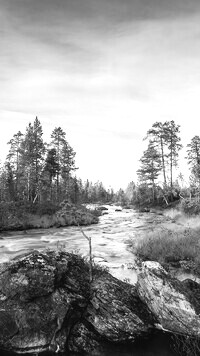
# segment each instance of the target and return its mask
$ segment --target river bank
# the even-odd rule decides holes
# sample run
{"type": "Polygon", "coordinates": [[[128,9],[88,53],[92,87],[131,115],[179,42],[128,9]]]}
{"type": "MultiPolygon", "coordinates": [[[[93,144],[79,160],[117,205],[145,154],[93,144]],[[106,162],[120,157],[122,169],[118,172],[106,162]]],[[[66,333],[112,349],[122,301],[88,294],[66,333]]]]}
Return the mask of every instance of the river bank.
{"type": "Polygon", "coordinates": [[[200,228],[200,223],[199,216],[189,216],[180,211],[176,209],[164,210],[163,213],[164,218],[161,224],[153,222],[151,228],[147,230],[146,234],[136,241],[130,240],[130,248],[138,257],[140,259],[144,261],[149,260],[159,262],[165,268],[172,273],[179,274],[181,279],[188,278],[192,278],[199,282],[200,280],[200,246],[199,242],[200,228]]]}
{"type": "Polygon", "coordinates": [[[0,232],[9,231],[25,231],[33,229],[47,229],[53,227],[59,228],[57,227],[71,226],[79,224],[84,226],[98,223],[98,216],[101,215],[100,211],[90,209],[89,211],[85,206],[80,204],[78,205],[72,204],[67,201],[63,201],[61,204],[57,205],[51,203],[51,202],[43,204],[24,203],[15,202],[9,203],[0,203],[0,232]]]}
{"type": "MultiPolygon", "coordinates": [[[[184,230],[187,225],[186,221],[176,220],[175,215],[177,216],[177,212],[168,210],[167,214],[163,211],[154,211],[147,213],[141,213],[136,210],[126,208],[122,209],[120,206],[110,205],[105,205],[103,215],[99,217],[99,223],[92,225],[84,226],[83,231],[91,238],[92,244],[92,253],[94,262],[106,268],[116,277],[129,282],[135,284],[137,280],[138,257],[134,254],[138,244],[150,234],[155,234],[163,230],[170,231],[184,230]]],[[[1,241],[0,246],[0,262],[10,261],[9,260],[29,251],[36,250],[40,251],[46,248],[61,249],[70,252],[76,252],[87,258],[89,251],[88,242],[81,232],[79,227],[75,226],[69,226],[67,227],[40,229],[39,228],[25,231],[7,231],[0,234],[1,241]]],[[[182,279],[186,278],[182,270],[178,268],[178,272],[182,279]]],[[[86,206],[93,209],[96,206],[86,206]]]]}
{"type": "MultiPolygon", "coordinates": [[[[118,206],[107,205],[103,211],[104,215],[100,216],[97,224],[83,227],[84,233],[91,238],[92,244],[92,254],[95,265],[100,266],[105,270],[109,270],[111,275],[132,286],[135,286],[138,280],[138,273],[140,270],[140,265],[130,242],[134,243],[135,246],[150,233],[154,233],[165,229],[173,231],[183,231],[187,225],[186,220],[182,220],[182,216],[177,216],[177,211],[171,211],[166,214],[163,212],[154,211],[146,213],[141,213],[132,209],[123,209],[118,206]]],[[[89,254],[89,249],[88,242],[78,226],[65,227],[45,229],[36,229],[25,231],[12,231],[1,233],[0,254],[0,262],[8,262],[12,260],[17,260],[27,253],[37,251],[52,250],[60,252],[71,252],[79,254],[88,260],[89,254]]],[[[109,351],[109,355],[123,355],[131,356],[133,353],[137,356],[153,356],[162,354],[162,356],[171,356],[176,354],[172,352],[165,341],[165,336],[156,334],[151,336],[146,343],[146,349],[135,344],[134,346],[123,345],[116,347],[106,344],[105,350],[98,354],[101,356],[107,356],[109,351]],[[159,343],[153,343],[156,337],[163,338],[163,344],[159,346],[159,343]],[[147,345],[152,345],[149,349],[147,345]]],[[[192,277],[189,272],[185,273],[182,269],[174,268],[174,275],[183,280],[192,277]]],[[[69,356],[74,356],[72,351],[69,356]]]]}

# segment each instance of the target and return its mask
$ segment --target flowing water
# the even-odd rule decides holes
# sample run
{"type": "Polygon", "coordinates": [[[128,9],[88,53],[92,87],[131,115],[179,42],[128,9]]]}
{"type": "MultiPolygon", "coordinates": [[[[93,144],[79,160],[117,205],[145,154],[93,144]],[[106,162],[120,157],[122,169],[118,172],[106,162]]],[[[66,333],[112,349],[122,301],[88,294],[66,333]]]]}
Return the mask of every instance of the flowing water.
{"type": "MultiPolygon", "coordinates": [[[[100,218],[98,224],[88,226],[83,228],[85,234],[91,237],[92,241],[92,251],[94,262],[98,263],[109,268],[110,273],[121,280],[125,280],[133,284],[137,282],[137,274],[134,254],[129,249],[129,240],[137,242],[139,239],[144,236],[146,231],[152,230],[166,219],[165,217],[156,213],[139,213],[131,209],[122,209],[118,207],[107,205],[104,214],[100,218]]],[[[73,227],[31,230],[22,232],[8,232],[0,234],[0,263],[8,261],[31,250],[41,250],[47,248],[64,249],[70,252],[78,253],[84,256],[88,256],[89,249],[87,240],[83,235],[79,228],[72,226],[73,227]]],[[[173,356],[174,354],[170,349],[169,342],[162,337],[162,341],[155,335],[147,344],[143,343],[135,348],[124,346],[111,351],[108,347],[101,356],[117,356],[121,355],[126,356],[173,356]]]]}
{"type": "MultiPolygon", "coordinates": [[[[94,261],[109,268],[110,272],[119,279],[128,280],[132,283],[136,283],[137,277],[135,269],[135,258],[133,254],[128,248],[129,242],[137,239],[144,235],[146,230],[153,229],[153,226],[163,221],[164,217],[153,213],[149,214],[145,213],[139,213],[131,209],[125,209],[121,210],[119,207],[107,205],[104,214],[100,218],[98,224],[88,226],[83,228],[84,233],[92,238],[92,253],[94,261]]],[[[47,248],[55,248],[64,249],[69,252],[79,253],[84,256],[88,256],[88,242],[78,227],[74,226],[70,227],[31,230],[20,232],[11,232],[1,233],[0,238],[0,263],[8,261],[13,258],[32,250],[41,250],[47,248]]]]}

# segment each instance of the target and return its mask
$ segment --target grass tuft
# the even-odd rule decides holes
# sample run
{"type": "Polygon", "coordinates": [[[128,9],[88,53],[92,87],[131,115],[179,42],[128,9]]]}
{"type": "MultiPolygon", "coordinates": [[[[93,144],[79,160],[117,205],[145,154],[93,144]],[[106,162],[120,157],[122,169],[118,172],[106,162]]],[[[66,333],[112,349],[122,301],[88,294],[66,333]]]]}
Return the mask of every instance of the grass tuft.
{"type": "Polygon", "coordinates": [[[164,229],[159,231],[149,233],[146,237],[139,241],[136,247],[136,254],[140,259],[145,260],[150,260],[157,261],[162,264],[170,264],[177,263],[181,261],[191,261],[196,274],[197,272],[200,276],[200,228],[196,228],[196,229],[188,227],[183,230],[174,231],[168,229],[164,229]]]}

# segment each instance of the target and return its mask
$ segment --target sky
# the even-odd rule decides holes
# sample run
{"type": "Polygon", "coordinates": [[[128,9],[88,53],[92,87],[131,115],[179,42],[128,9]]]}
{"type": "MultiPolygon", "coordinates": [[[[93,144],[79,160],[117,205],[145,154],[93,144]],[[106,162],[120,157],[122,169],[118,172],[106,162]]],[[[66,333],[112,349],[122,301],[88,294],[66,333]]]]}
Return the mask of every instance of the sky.
{"type": "Polygon", "coordinates": [[[26,126],[38,116],[43,128],[45,141],[49,141],[52,130],[60,126],[66,133],[66,138],[76,153],[77,176],[85,180],[102,181],[106,187],[125,188],[130,181],[137,180],[136,172],[139,167],[139,160],[148,143],[142,140],[155,121],[174,120],[180,127],[183,148],[180,160],[180,172],[188,174],[188,167],[184,158],[186,154],[186,146],[195,135],[200,135],[200,0],[36,0],[0,0],[0,158],[3,162],[9,149],[7,143],[17,131],[25,132],[26,126]]]}

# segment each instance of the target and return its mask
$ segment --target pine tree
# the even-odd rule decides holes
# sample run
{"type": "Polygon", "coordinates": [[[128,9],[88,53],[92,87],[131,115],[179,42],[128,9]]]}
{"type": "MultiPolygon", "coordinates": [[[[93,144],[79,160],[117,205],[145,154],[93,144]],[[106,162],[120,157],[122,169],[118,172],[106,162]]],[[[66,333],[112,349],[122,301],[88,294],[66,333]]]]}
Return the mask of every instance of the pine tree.
{"type": "Polygon", "coordinates": [[[155,197],[155,182],[158,177],[160,173],[162,168],[161,165],[161,160],[160,155],[157,150],[154,142],[150,140],[148,147],[146,151],[145,150],[141,159],[140,158],[141,165],[140,169],[137,171],[139,179],[142,183],[146,183],[151,186],[152,192],[152,199],[154,203],[155,197]]]}
{"type": "Polygon", "coordinates": [[[6,185],[9,197],[9,201],[11,201],[15,200],[16,196],[15,198],[15,187],[14,176],[12,168],[9,162],[8,163],[7,162],[5,166],[6,172],[6,185]]]}
{"type": "Polygon", "coordinates": [[[191,141],[191,143],[187,145],[188,150],[187,151],[187,156],[188,162],[191,168],[192,173],[193,173],[196,178],[196,179],[200,181],[200,137],[198,136],[194,136],[191,141]]]}
{"type": "Polygon", "coordinates": [[[174,121],[173,120],[171,121],[167,121],[163,124],[164,130],[166,137],[167,146],[168,150],[168,154],[167,157],[169,158],[170,174],[170,182],[171,192],[172,194],[173,182],[173,167],[177,167],[178,163],[179,150],[180,151],[182,147],[180,143],[181,139],[179,135],[180,133],[180,125],[176,125],[174,121]]]}
{"type": "Polygon", "coordinates": [[[132,180],[128,185],[125,191],[126,197],[128,201],[133,203],[136,199],[136,186],[134,182],[132,180]]]}
{"type": "Polygon", "coordinates": [[[27,128],[24,139],[21,145],[21,164],[23,168],[24,174],[23,173],[24,182],[26,182],[26,192],[27,200],[36,201],[34,200],[39,199],[40,191],[40,181],[43,165],[45,149],[45,145],[42,137],[43,133],[41,124],[37,117],[35,118],[33,125],[30,122],[27,128]]]}
{"type": "Polygon", "coordinates": [[[166,175],[166,154],[165,150],[167,143],[167,134],[164,127],[163,123],[159,122],[155,122],[150,130],[148,130],[146,139],[147,138],[150,138],[152,142],[153,142],[155,147],[157,147],[159,153],[160,153],[162,169],[163,173],[163,178],[164,186],[168,185],[167,184],[166,175]]]}
{"type": "Polygon", "coordinates": [[[192,175],[190,178],[191,183],[192,182],[191,186],[196,187],[196,190],[199,196],[200,186],[200,137],[196,135],[196,136],[193,137],[190,143],[190,144],[187,145],[188,150],[187,151],[187,157],[190,168],[192,175]]]}
{"type": "Polygon", "coordinates": [[[19,190],[20,172],[20,163],[21,147],[23,140],[24,135],[19,131],[18,131],[8,143],[10,145],[9,152],[6,159],[6,163],[10,165],[10,169],[12,169],[13,180],[14,184],[14,194],[16,198],[19,194],[19,190]]]}
{"type": "Polygon", "coordinates": [[[71,146],[69,144],[66,139],[66,133],[59,127],[54,129],[51,135],[51,145],[56,151],[56,156],[58,167],[56,180],[57,188],[57,200],[61,199],[60,198],[61,193],[61,189],[60,182],[62,177],[63,188],[62,197],[63,199],[63,195],[69,197],[70,189],[70,180],[72,171],[76,170],[75,163],[75,153],[71,146]]]}
{"type": "Polygon", "coordinates": [[[61,151],[61,156],[60,160],[61,166],[61,176],[63,180],[64,195],[65,194],[69,199],[70,193],[70,187],[71,173],[76,169],[78,169],[75,166],[75,153],[71,146],[69,145],[67,141],[66,140],[63,144],[61,151]]]}
{"type": "Polygon", "coordinates": [[[56,175],[57,194],[57,200],[59,200],[59,192],[61,169],[61,151],[64,144],[66,140],[65,139],[66,133],[59,127],[54,129],[51,135],[51,147],[55,149],[56,151],[56,158],[58,166],[57,172],[56,175]]]}
{"type": "Polygon", "coordinates": [[[53,182],[59,170],[59,166],[57,161],[56,150],[57,149],[53,148],[48,150],[47,155],[45,162],[44,168],[42,176],[43,193],[45,193],[46,199],[51,200],[53,200],[53,182]]]}

